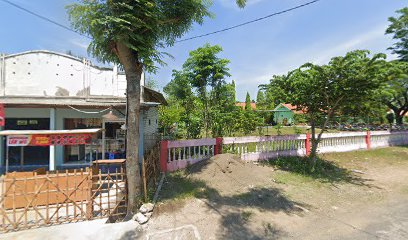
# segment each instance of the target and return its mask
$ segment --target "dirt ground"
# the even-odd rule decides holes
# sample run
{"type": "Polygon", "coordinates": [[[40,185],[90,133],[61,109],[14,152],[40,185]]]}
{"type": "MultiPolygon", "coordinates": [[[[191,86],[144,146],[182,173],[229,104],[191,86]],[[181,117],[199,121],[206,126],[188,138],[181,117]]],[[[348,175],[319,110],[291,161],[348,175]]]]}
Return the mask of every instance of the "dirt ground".
{"type": "Polygon", "coordinates": [[[286,168],[285,163],[291,159],[283,161],[284,165],[274,164],[262,164],[244,163],[234,155],[224,154],[190,167],[185,171],[168,175],[165,182],[152,218],[147,225],[140,226],[133,221],[115,224],[106,224],[97,221],[69,224],[0,235],[0,239],[138,239],[155,240],[270,239],[408,239],[408,147],[394,147],[368,151],[328,154],[320,157],[327,160],[327,164],[321,166],[330,174],[307,174],[296,168],[286,168]]]}
{"type": "Polygon", "coordinates": [[[319,239],[408,239],[408,186],[408,148],[397,147],[392,148],[346,153],[327,154],[321,157],[335,164],[338,178],[329,178],[322,176],[312,176],[280,170],[275,167],[241,162],[237,157],[227,154],[218,156],[206,162],[192,166],[187,172],[170,175],[164,186],[162,200],[149,224],[145,233],[146,239],[319,239]]]}

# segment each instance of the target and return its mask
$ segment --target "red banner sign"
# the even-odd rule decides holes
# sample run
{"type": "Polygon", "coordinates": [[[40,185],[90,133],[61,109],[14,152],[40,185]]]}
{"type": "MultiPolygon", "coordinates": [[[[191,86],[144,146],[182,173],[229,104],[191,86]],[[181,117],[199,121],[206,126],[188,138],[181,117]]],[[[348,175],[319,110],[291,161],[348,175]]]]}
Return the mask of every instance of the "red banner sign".
{"type": "Polygon", "coordinates": [[[91,134],[52,134],[48,135],[42,134],[36,135],[13,135],[7,136],[7,146],[39,146],[62,145],[82,145],[90,143],[92,136],[91,134]]]}
{"type": "Polygon", "coordinates": [[[51,145],[51,138],[47,135],[32,135],[32,136],[31,140],[30,145],[39,146],[47,146],[51,145]]]}
{"type": "Polygon", "coordinates": [[[5,125],[5,115],[4,104],[0,104],[0,127],[4,127],[5,125]]]}

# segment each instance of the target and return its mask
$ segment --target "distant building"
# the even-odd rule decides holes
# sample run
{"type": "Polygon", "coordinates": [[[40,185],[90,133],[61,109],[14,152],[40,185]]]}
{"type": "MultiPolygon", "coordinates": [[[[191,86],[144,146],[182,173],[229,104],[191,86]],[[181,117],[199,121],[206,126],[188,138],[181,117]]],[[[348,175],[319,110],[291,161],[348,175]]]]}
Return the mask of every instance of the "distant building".
{"type": "Polygon", "coordinates": [[[295,114],[304,114],[304,112],[302,111],[297,110],[297,106],[289,104],[285,104],[281,103],[272,111],[273,113],[273,119],[275,123],[285,125],[291,125],[295,123],[295,122],[294,118],[295,114]]]}
{"type": "MultiPolygon", "coordinates": [[[[48,167],[51,160],[59,168],[67,168],[71,166],[87,166],[91,160],[111,157],[124,157],[124,128],[126,108],[126,79],[124,73],[120,72],[117,67],[100,67],[93,65],[87,60],[60,53],[40,50],[0,56],[0,105],[4,106],[5,124],[2,130],[52,130],[98,128],[103,128],[105,131],[97,137],[92,145],[39,147],[35,146],[23,147],[10,147],[9,152],[10,169],[28,169],[40,167],[48,167]]],[[[158,130],[158,105],[166,103],[163,95],[144,86],[144,78],[142,78],[141,87],[140,156],[144,155],[143,150],[151,147],[158,130]]],[[[5,165],[5,140],[0,138],[0,168],[5,165]]]]}
{"type": "MultiPolygon", "coordinates": [[[[245,102],[236,102],[235,105],[236,106],[241,107],[244,111],[246,104],[245,102]]],[[[256,110],[256,103],[252,102],[251,103],[251,108],[252,110],[256,110]]]]}

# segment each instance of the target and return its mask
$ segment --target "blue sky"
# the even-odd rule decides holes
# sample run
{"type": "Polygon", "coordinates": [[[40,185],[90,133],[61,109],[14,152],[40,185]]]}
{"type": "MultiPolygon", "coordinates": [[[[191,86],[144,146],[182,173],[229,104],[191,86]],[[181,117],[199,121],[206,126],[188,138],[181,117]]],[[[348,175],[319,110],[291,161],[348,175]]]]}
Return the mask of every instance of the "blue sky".
{"type": "MultiPolygon", "coordinates": [[[[174,59],[166,58],[167,66],[161,67],[159,71],[152,77],[158,81],[160,87],[165,86],[171,79],[171,69],[179,69],[188,56],[188,52],[208,43],[221,45],[224,50],[220,57],[231,59],[230,70],[232,76],[230,80],[234,79],[237,84],[237,99],[243,101],[247,90],[255,100],[258,84],[267,83],[272,75],[285,73],[307,62],[322,64],[328,62],[332,56],[342,55],[351,50],[358,49],[367,49],[373,52],[383,52],[389,54],[389,59],[395,58],[386,50],[393,42],[390,36],[383,35],[388,24],[388,17],[395,15],[395,11],[408,5],[406,0],[322,0],[316,4],[259,22],[226,32],[177,44],[164,50],[173,55],[174,59]]],[[[90,40],[44,21],[0,1],[0,52],[7,53],[15,53],[28,50],[43,49],[64,52],[70,50],[74,53],[81,56],[87,56],[86,48],[90,40]]],[[[213,31],[260,17],[304,3],[310,0],[250,0],[246,8],[240,9],[234,4],[235,0],[215,0],[212,9],[216,16],[213,20],[208,18],[202,26],[196,25],[185,37],[189,37],[213,31]]],[[[70,25],[64,6],[75,1],[69,0],[10,0],[20,5],[63,24],[70,25]]]]}

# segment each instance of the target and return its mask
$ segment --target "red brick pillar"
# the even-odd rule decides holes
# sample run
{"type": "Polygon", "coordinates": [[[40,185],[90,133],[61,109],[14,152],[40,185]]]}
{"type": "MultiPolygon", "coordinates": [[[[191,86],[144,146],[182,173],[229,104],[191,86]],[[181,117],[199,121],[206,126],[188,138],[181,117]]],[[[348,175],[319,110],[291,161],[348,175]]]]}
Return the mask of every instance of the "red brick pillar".
{"type": "Polygon", "coordinates": [[[306,156],[310,156],[311,150],[311,135],[310,133],[306,133],[305,145],[306,151],[306,156]]]}
{"type": "Polygon", "coordinates": [[[370,131],[367,131],[366,140],[367,149],[371,149],[371,135],[370,131]]]}
{"type": "Polygon", "coordinates": [[[215,148],[214,155],[222,154],[222,146],[223,138],[219,137],[217,138],[216,139],[216,143],[215,148]]]}
{"type": "Polygon", "coordinates": [[[162,142],[161,140],[160,157],[160,163],[161,171],[163,172],[167,172],[167,165],[168,149],[168,145],[169,141],[165,140],[163,140],[162,142]]]}

